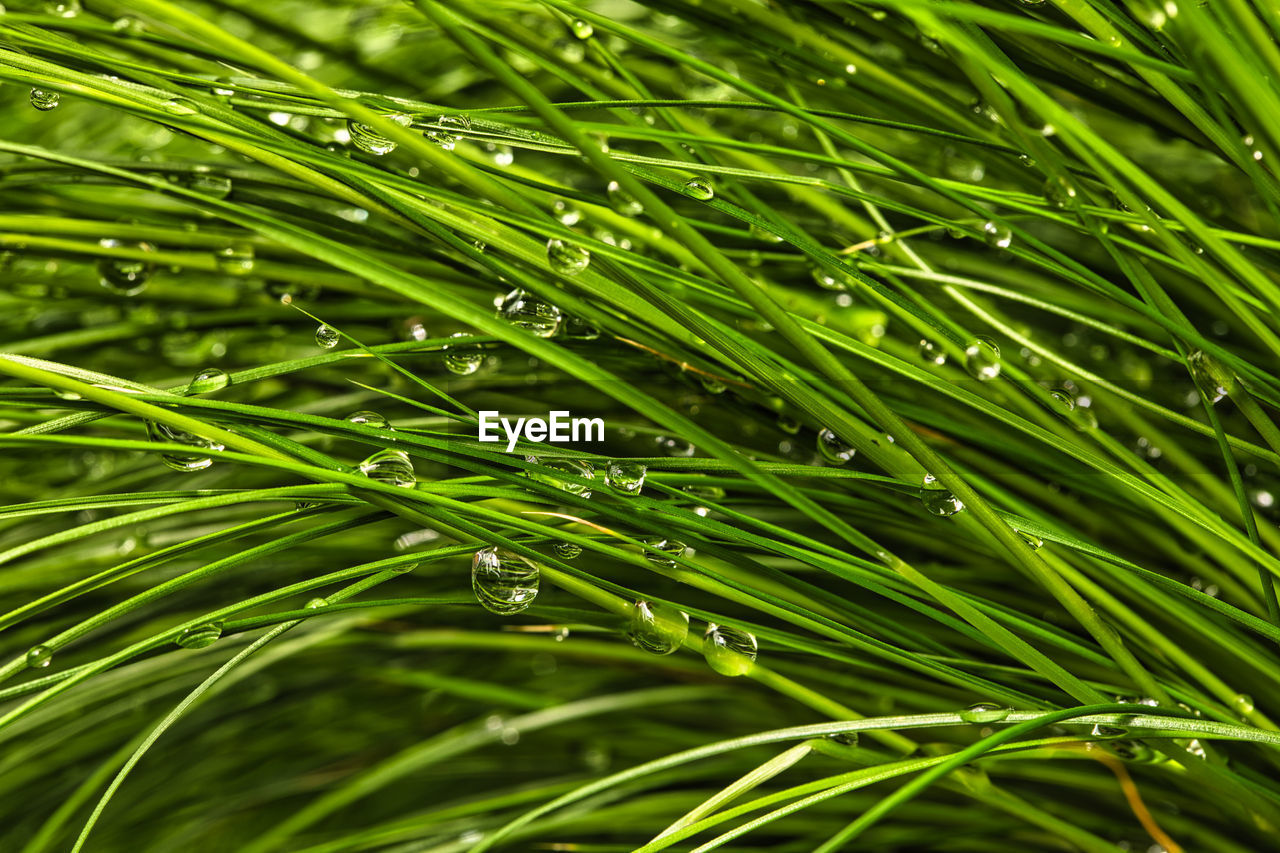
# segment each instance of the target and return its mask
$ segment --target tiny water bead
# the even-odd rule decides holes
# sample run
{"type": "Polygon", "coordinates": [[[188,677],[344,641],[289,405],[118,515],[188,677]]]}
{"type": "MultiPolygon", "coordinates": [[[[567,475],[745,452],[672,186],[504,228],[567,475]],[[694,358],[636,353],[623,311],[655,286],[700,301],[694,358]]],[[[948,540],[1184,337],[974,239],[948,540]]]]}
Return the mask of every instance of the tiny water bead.
{"type": "Polygon", "coordinates": [[[218,250],[215,255],[215,263],[219,271],[225,275],[238,276],[248,275],[253,271],[256,264],[254,247],[248,243],[236,243],[218,250]]]}
{"type": "Polygon", "coordinates": [[[200,112],[198,105],[193,101],[184,97],[176,97],[160,103],[160,108],[164,111],[172,115],[179,116],[192,115],[200,112]]]}
{"type": "Polygon", "coordinates": [[[378,452],[366,458],[358,467],[359,473],[380,483],[403,488],[413,488],[416,484],[416,477],[410,457],[404,451],[388,449],[378,452]]]}
{"type": "Polygon", "coordinates": [[[812,277],[817,284],[822,288],[826,290],[840,292],[847,291],[848,287],[845,281],[840,277],[834,275],[826,269],[821,267],[815,267],[812,271],[812,277]]]}
{"type": "Polygon", "coordinates": [[[647,472],[646,466],[640,463],[624,460],[612,460],[607,464],[605,479],[606,485],[623,495],[633,496],[639,494],[644,483],[647,472]]]}
{"type": "Polygon", "coordinates": [[[552,337],[560,327],[563,316],[559,308],[529,291],[518,289],[510,292],[500,302],[497,313],[499,318],[536,336],[545,338],[552,337]]]}
{"type": "Polygon", "coordinates": [[[700,201],[708,201],[712,199],[715,194],[713,185],[709,181],[694,178],[685,183],[683,189],[685,194],[690,197],[700,201]]]}
{"type": "Polygon", "coordinates": [[[1044,542],[1042,538],[1032,533],[1021,530],[1015,530],[1025,543],[1033,550],[1038,550],[1043,546],[1044,542]]]}
{"type": "Polygon", "coordinates": [[[379,429],[385,429],[389,427],[389,423],[386,417],[376,412],[365,410],[361,410],[350,413],[343,419],[351,423],[379,429]]]}
{"type": "Polygon", "coordinates": [[[571,23],[571,29],[576,37],[583,40],[591,38],[594,33],[594,29],[592,24],[582,19],[574,19],[571,23]]]}
{"type": "Polygon", "coordinates": [[[563,335],[564,339],[589,341],[596,340],[600,337],[600,329],[583,319],[570,315],[566,315],[563,324],[563,335]]]}
{"type": "Polygon", "coordinates": [[[967,345],[964,352],[966,370],[969,374],[982,381],[989,381],[998,377],[1001,371],[1001,360],[1000,349],[991,338],[983,336],[978,336],[967,345]]]}
{"type": "Polygon", "coordinates": [[[703,638],[703,654],[710,668],[719,674],[731,677],[741,676],[750,671],[755,662],[758,652],[758,644],[756,638],[749,632],[732,627],[709,623],[703,638]]]}
{"type": "Polygon", "coordinates": [[[582,547],[573,543],[562,541],[553,544],[552,548],[555,554],[562,559],[569,560],[577,558],[583,551],[582,547]]]}
{"type": "MultiPolygon", "coordinates": [[[[483,365],[484,355],[477,344],[455,344],[447,345],[442,348],[444,365],[449,372],[459,376],[466,376],[474,374],[483,365]]],[[[469,337],[467,333],[453,333],[450,338],[469,337]]]]}
{"type": "Polygon", "coordinates": [[[1237,380],[1234,374],[1220,361],[1201,350],[1197,349],[1189,353],[1186,360],[1193,380],[1210,402],[1215,404],[1232,393],[1235,389],[1237,380]]]}
{"type": "Polygon", "coordinates": [[[45,0],[41,6],[45,14],[67,18],[75,17],[81,12],[82,8],[80,0],[45,0]]]}
{"type": "Polygon", "coordinates": [[[927,339],[921,339],[918,346],[918,351],[921,358],[925,363],[937,366],[941,366],[945,364],[947,360],[947,356],[945,351],[941,345],[927,339]]]}
{"type": "Polygon", "coordinates": [[[216,199],[225,199],[231,194],[233,187],[232,180],[227,176],[203,172],[195,172],[188,177],[185,182],[187,188],[216,199]]]}
{"type": "Polygon", "coordinates": [[[588,480],[594,480],[595,474],[593,466],[587,461],[576,459],[563,459],[541,460],[535,456],[526,456],[525,460],[531,464],[540,466],[542,470],[530,470],[527,475],[536,481],[548,484],[574,495],[588,499],[592,493],[592,489],[589,485],[560,479],[544,472],[558,472],[588,480]]]}
{"type": "Polygon", "coordinates": [[[839,732],[827,735],[825,739],[831,742],[842,746],[851,747],[858,747],[860,740],[859,732],[854,731],[847,732],[839,732]]]}
{"type": "Polygon", "coordinates": [[[817,435],[817,447],[820,454],[828,463],[843,464],[851,460],[857,452],[854,448],[844,442],[829,428],[824,428],[817,435]]]}
{"type": "Polygon", "coordinates": [[[154,442],[173,443],[191,446],[203,452],[189,454],[175,453],[161,453],[161,459],[165,465],[177,471],[187,473],[202,470],[209,467],[213,462],[209,452],[217,452],[224,449],[222,444],[167,425],[156,421],[146,421],[149,438],[154,442]]]}
{"type": "Polygon", "coordinates": [[[642,204],[623,189],[618,181],[611,181],[606,187],[606,194],[612,208],[621,215],[627,217],[636,217],[643,213],[644,209],[642,204]]]}
{"type": "Polygon", "coordinates": [[[1095,724],[1090,731],[1090,736],[1094,738],[1109,739],[1121,738],[1128,734],[1127,729],[1120,727],[1112,726],[1108,726],[1101,724],[1095,724]]]}
{"type": "Polygon", "coordinates": [[[1072,412],[1076,407],[1076,400],[1071,391],[1065,388],[1056,388],[1049,392],[1050,397],[1059,405],[1064,412],[1072,412]]]}
{"type": "Polygon", "coordinates": [[[329,602],[325,598],[317,597],[309,600],[305,605],[305,609],[319,609],[328,606],[329,602]]]}
{"type": "MultiPolygon", "coordinates": [[[[397,147],[397,143],[382,135],[371,126],[349,119],[347,123],[347,127],[352,143],[360,150],[370,154],[381,156],[393,152],[397,147]]],[[[382,117],[405,129],[410,126],[411,120],[410,116],[403,114],[390,114],[382,117]]]]}
{"type": "Polygon", "coordinates": [[[38,645],[29,649],[25,656],[25,662],[27,667],[37,669],[42,668],[46,668],[52,664],[52,650],[48,646],[38,645]]]}
{"type": "Polygon", "coordinates": [[[1059,209],[1066,209],[1074,205],[1077,199],[1077,192],[1073,183],[1067,178],[1062,176],[1048,178],[1044,186],[1044,195],[1052,207],[1059,209]]]}
{"type": "MultiPolygon", "coordinates": [[[[100,285],[113,293],[124,296],[134,296],[145,289],[156,267],[153,262],[139,258],[103,257],[96,262],[100,285]]],[[[155,252],[155,247],[145,242],[130,242],[107,238],[99,241],[99,247],[106,249],[123,249],[146,253],[155,252]]]]}
{"type": "Polygon", "coordinates": [[[327,349],[331,349],[337,346],[341,339],[341,336],[338,331],[328,325],[322,324],[317,329],[315,335],[316,344],[322,348],[327,349]]]}
{"type": "Polygon", "coordinates": [[[687,637],[689,626],[688,614],[669,604],[639,600],[632,605],[627,634],[634,646],[656,655],[666,655],[673,652],[682,645],[687,637]]]}
{"type": "Polygon", "coordinates": [[[1235,696],[1232,702],[1233,709],[1239,714],[1246,715],[1253,713],[1255,709],[1255,704],[1253,698],[1248,694],[1241,693],[1235,696]]]}
{"type": "Polygon", "coordinates": [[[590,252],[584,248],[557,238],[548,239],[546,246],[548,263],[552,270],[562,275],[571,276],[578,275],[588,267],[591,259],[590,252]]]}
{"type": "Polygon", "coordinates": [[[1012,233],[1010,229],[993,221],[985,221],[982,226],[983,238],[985,243],[992,248],[1004,249],[1009,247],[1012,242],[1012,233]]]}
{"type": "Polygon", "coordinates": [[[926,473],[920,493],[921,504],[931,513],[941,517],[952,516],[964,509],[964,504],[931,475],[926,473]]]}
{"type": "Polygon", "coordinates": [[[974,704],[959,712],[960,719],[967,723],[984,724],[998,722],[1007,719],[1011,712],[1010,708],[997,705],[998,704],[983,702],[974,704]]]}
{"type": "Polygon", "coordinates": [[[184,630],[175,641],[178,646],[188,649],[201,649],[210,646],[222,637],[223,625],[219,621],[203,625],[191,627],[184,630]]]}
{"type": "Polygon", "coordinates": [[[470,131],[472,124],[470,118],[464,115],[446,115],[435,118],[435,126],[424,131],[423,136],[446,151],[453,151],[457,143],[463,139],[465,133],[470,131]]]}
{"type": "Polygon", "coordinates": [[[673,568],[677,565],[673,558],[682,557],[687,549],[685,543],[677,540],[660,537],[656,537],[643,540],[646,546],[645,557],[653,563],[669,568],[673,568]]]}
{"type": "Polygon", "coordinates": [[[43,111],[49,111],[54,109],[59,105],[60,99],[60,94],[53,91],[37,88],[30,89],[30,103],[36,110],[43,111]]]}
{"type": "Polygon", "coordinates": [[[472,588],[477,601],[489,611],[499,615],[511,615],[527,609],[538,595],[540,576],[538,567],[531,561],[507,549],[490,546],[475,553],[472,562],[472,588]]]}
{"type": "Polygon", "coordinates": [[[692,457],[696,452],[696,446],[684,439],[673,436],[658,436],[653,440],[660,452],[669,457],[678,457],[683,458],[692,457]]]}
{"type": "Polygon", "coordinates": [[[231,383],[230,377],[219,368],[209,367],[201,370],[194,375],[188,386],[186,393],[190,395],[209,393],[227,388],[231,383]]]}

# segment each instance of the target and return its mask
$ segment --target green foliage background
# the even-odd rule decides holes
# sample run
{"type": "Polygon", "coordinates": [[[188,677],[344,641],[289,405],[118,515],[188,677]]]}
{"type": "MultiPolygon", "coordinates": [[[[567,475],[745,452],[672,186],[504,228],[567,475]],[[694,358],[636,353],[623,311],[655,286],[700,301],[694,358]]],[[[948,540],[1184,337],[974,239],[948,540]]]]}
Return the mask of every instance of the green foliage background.
{"type": "Polygon", "coordinates": [[[934,851],[1279,850],[1277,623],[1279,308],[1280,14],[1267,4],[1076,0],[506,2],[20,2],[0,14],[0,249],[0,849],[10,851],[930,850],[934,851]],[[556,407],[607,422],[606,444],[503,449],[474,440],[477,410],[538,415],[556,407]],[[471,556],[496,545],[538,565],[541,591],[528,611],[495,616],[471,595],[471,556]],[[673,655],[653,655],[627,641],[638,602],[691,617],[673,655]],[[702,660],[709,624],[753,635],[760,655],[730,678],[702,660]],[[539,299],[544,338],[493,309],[512,288],[539,299]],[[388,448],[408,455],[417,481],[404,489],[361,461],[388,448]],[[648,467],[638,497],[604,482],[610,458],[648,467]],[[585,270],[550,262],[559,254],[589,253],[585,270]],[[567,457],[588,462],[591,482],[562,470],[567,457]],[[315,344],[321,323],[338,335],[333,349],[315,344]],[[664,562],[656,539],[686,544],[664,562]]]}

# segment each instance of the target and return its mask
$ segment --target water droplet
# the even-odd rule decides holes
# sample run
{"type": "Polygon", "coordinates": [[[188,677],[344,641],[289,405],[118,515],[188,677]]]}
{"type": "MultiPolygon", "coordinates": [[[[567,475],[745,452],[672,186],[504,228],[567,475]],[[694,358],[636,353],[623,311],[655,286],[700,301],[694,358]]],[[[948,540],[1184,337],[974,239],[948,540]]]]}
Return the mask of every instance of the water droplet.
{"type": "Polygon", "coordinates": [[[365,410],[361,410],[353,412],[345,417],[346,421],[352,423],[378,429],[384,429],[389,428],[389,422],[384,416],[376,412],[365,410]]]}
{"type": "Polygon", "coordinates": [[[570,315],[565,315],[563,330],[563,337],[567,339],[589,341],[598,339],[600,335],[599,328],[577,317],[570,315]]]}
{"type": "Polygon", "coordinates": [[[1032,533],[1021,530],[1014,530],[1032,550],[1038,550],[1043,546],[1044,542],[1042,538],[1032,533]]]}
{"type": "Polygon", "coordinates": [[[74,17],[80,13],[82,8],[80,0],[46,0],[42,5],[44,13],[55,16],[67,18],[74,17]]]}
{"type": "Polygon", "coordinates": [[[305,605],[305,609],[319,609],[328,606],[329,602],[325,598],[317,597],[309,600],[305,605]]]}
{"type": "Polygon", "coordinates": [[[38,645],[31,648],[25,655],[25,661],[28,668],[47,668],[52,663],[52,651],[49,647],[42,645],[38,645]]]}
{"type": "Polygon", "coordinates": [[[607,186],[606,193],[610,204],[616,212],[623,216],[630,217],[639,216],[644,210],[642,204],[623,189],[617,181],[612,181],[607,186]]]}
{"type": "Polygon", "coordinates": [[[606,469],[605,484],[621,494],[630,496],[639,494],[645,480],[647,469],[643,464],[626,460],[611,460],[608,464],[606,469]]]}
{"type": "Polygon", "coordinates": [[[658,655],[669,655],[682,645],[688,635],[689,621],[688,614],[669,604],[639,600],[632,605],[627,634],[632,643],[643,650],[658,655]]]}
{"type": "Polygon", "coordinates": [[[719,674],[731,677],[743,675],[750,671],[756,659],[758,651],[757,639],[751,633],[736,628],[709,623],[703,638],[703,654],[710,668],[719,674]]]}
{"type": "Polygon", "coordinates": [[[714,196],[714,186],[707,180],[695,178],[687,181],[684,185],[684,193],[688,196],[700,201],[710,201],[714,196]]]}
{"type": "Polygon", "coordinates": [[[594,29],[592,24],[582,19],[574,19],[571,23],[571,28],[575,36],[580,39],[589,39],[594,33],[594,29]]]}
{"type": "Polygon", "coordinates": [[[993,221],[988,221],[983,223],[982,230],[986,244],[994,248],[1004,249],[1010,247],[1012,240],[1012,234],[1010,229],[993,221]]]}
{"type": "Polygon", "coordinates": [[[918,346],[918,352],[921,358],[925,363],[937,366],[941,366],[945,364],[947,360],[946,353],[941,345],[927,339],[920,339],[918,346]]]}
{"type": "Polygon", "coordinates": [[[959,712],[960,719],[967,723],[984,724],[1004,721],[1011,713],[1011,708],[1003,707],[993,703],[979,702],[959,712]]]}
{"type": "Polygon", "coordinates": [[[375,481],[389,485],[404,488],[413,488],[416,484],[416,477],[411,460],[407,453],[400,450],[386,449],[373,454],[358,465],[359,473],[375,481]]]}
{"type": "Polygon", "coordinates": [[[59,104],[61,95],[57,92],[33,87],[30,91],[30,103],[36,110],[43,111],[49,111],[55,109],[59,104]]]}
{"type": "Polygon", "coordinates": [[[338,331],[328,325],[322,324],[317,329],[315,336],[316,344],[322,348],[327,349],[331,349],[337,346],[341,339],[341,336],[338,331]]]}
{"type": "Polygon", "coordinates": [[[665,455],[671,457],[692,457],[696,452],[696,448],[691,442],[674,436],[657,436],[654,441],[659,450],[665,455]]]}
{"type": "Polygon", "coordinates": [[[175,641],[178,646],[188,649],[199,649],[207,647],[216,642],[222,636],[223,626],[221,622],[215,622],[185,629],[175,641]]]}
{"type": "Polygon", "coordinates": [[[1235,390],[1237,380],[1234,373],[1220,361],[1197,348],[1188,354],[1187,362],[1192,378],[1210,402],[1215,404],[1235,390]]]}
{"type": "Polygon", "coordinates": [[[168,467],[184,473],[202,470],[209,467],[213,460],[207,451],[222,451],[224,446],[213,441],[156,421],[146,421],[147,429],[151,441],[187,445],[205,452],[189,454],[161,453],[161,459],[168,467]]]}
{"type": "Polygon", "coordinates": [[[230,377],[221,369],[210,367],[201,370],[195,374],[188,385],[186,393],[189,395],[209,393],[224,389],[230,385],[230,377]]]}
{"type": "Polygon", "coordinates": [[[1073,206],[1077,199],[1077,192],[1073,183],[1064,176],[1055,176],[1048,179],[1044,186],[1044,195],[1052,207],[1059,209],[1066,209],[1073,206]]]}
{"type": "Polygon", "coordinates": [[[858,731],[850,731],[846,732],[839,732],[827,735],[825,739],[833,743],[849,747],[857,747],[860,741],[860,737],[858,731]]]}
{"type": "Polygon", "coordinates": [[[198,105],[193,101],[184,97],[177,97],[165,101],[160,104],[161,109],[170,114],[177,116],[192,115],[200,112],[198,105]]]}
{"type": "Polygon", "coordinates": [[[552,270],[562,275],[569,276],[574,276],[579,274],[588,267],[591,259],[590,252],[584,248],[553,237],[546,244],[548,263],[552,270]]]}
{"type": "Polygon", "coordinates": [[[1128,734],[1127,729],[1120,727],[1108,726],[1100,724],[1095,724],[1090,731],[1090,736],[1096,738],[1105,738],[1110,739],[1123,737],[1128,734]]]}
{"type": "Polygon", "coordinates": [[[946,517],[953,515],[964,509],[964,504],[931,475],[926,474],[923,481],[923,486],[920,492],[920,499],[923,506],[931,513],[937,516],[946,517]]]}
{"type": "Polygon", "coordinates": [[[676,564],[672,557],[678,558],[683,556],[687,548],[685,544],[677,540],[659,537],[643,539],[645,545],[651,550],[645,550],[645,557],[653,563],[669,568],[674,568],[676,564]]]}
{"type": "Polygon", "coordinates": [[[532,469],[527,473],[530,478],[584,498],[589,498],[593,492],[589,485],[560,479],[544,472],[548,471],[559,472],[588,480],[594,480],[595,474],[594,469],[590,463],[580,459],[561,459],[541,460],[535,456],[525,456],[526,462],[540,466],[541,470],[532,469]]]}
{"type": "Polygon", "coordinates": [[[1076,407],[1076,401],[1074,396],[1067,388],[1058,388],[1050,391],[1049,395],[1061,408],[1064,412],[1071,413],[1076,407]]]}
{"type": "MultiPolygon", "coordinates": [[[[132,296],[144,291],[155,269],[154,262],[141,259],[116,257],[105,257],[98,260],[97,265],[101,285],[113,293],[124,296],[132,296]]],[[[143,252],[156,252],[155,247],[145,242],[130,242],[112,239],[101,239],[98,245],[105,249],[128,249],[143,252]]]]}
{"type": "Polygon", "coordinates": [[[820,455],[829,462],[837,464],[844,464],[853,458],[856,452],[855,448],[845,443],[830,428],[824,428],[817,434],[817,445],[820,455]]]}
{"type": "Polygon", "coordinates": [[[965,369],[974,377],[983,381],[987,381],[997,378],[1001,371],[1000,350],[993,340],[984,336],[979,336],[969,343],[964,351],[965,359],[965,369]]]}
{"type": "Polygon", "coordinates": [[[445,151],[453,151],[457,143],[463,139],[463,135],[471,129],[472,124],[470,118],[464,115],[446,115],[435,118],[435,126],[424,131],[425,138],[438,145],[445,151]]]}
{"type": "Polygon", "coordinates": [[[532,604],[538,593],[540,576],[538,567],[531,561],[509,550],[490,546],[475,553],[472,563],[472,588],[478,602],[488,610],[499,615],[509,615],[521,612],[532,604]]]}
{"type": "Polygon", "coordinates": [[[196,172],[187,177],[185,185],[192,190],[219,200],[227,198],[233,189],[233,184],[230,178],[225,176],[206,172],[196,172]]]}
{"type": "Polygon", "coordinates": [[[814,267],[812,271],[812,276],[815,282],[823,289],[833,291],[847,291],[848,287],[843,279],[834,275],[826,269],[821,267],[814,267]]]}
{"type": "Polygon", "coordinates": [[[558,307],[525,290],[513,290],[503,298],[496,316],[539,337],[552,337],[559,328],[562,320],[562,313],[558,307]]]}
{"type": "Polygon", "coordinates": [[[244,276],[250,274],[255,266],[255,252],[253,246],[248,243],[236,243],[221,249],[215,253],[215,262],[218,270],[226,275],[237,276],[244,276]]]}
{"type": "Polygon", "coordinates": [[[1237,694],[1233,699],[1232,704],[1233,709],[1238,713],[1244,715],[1253,713],[1255,706],[1254,700],[1249,694],[1237,694]]]}
{"type": "MultiPolygon", "coordinates": [[[[484,360],[484,354],[476,343],[446,345],[442,348],[444,365],[449,372],[461,376],[467,376],[475,373],[481,366],[484,360]]],[[[450,336],[451,338],[470,337],[467,333],[459,332],[450,336]]]]}
{"type": "MultiPolygon", "coordinates": [[[[351,141],[358,149],[367,153],[379,156],[389,154],[397,148],[398,144],[382,135],[369,125],[348,119],[347,126],[351,141]]],[[[403,114],[388,114],[382,117],[405,129],[411,125],[411,117],[403,114]]]]}
{"type": "Polygon", "coordinates": [[[554,553],[562,559],[569,560],[577,558],[583,551],[582,547],[573,543],[561,541],[556,543],[552,546],[554,553]]]}

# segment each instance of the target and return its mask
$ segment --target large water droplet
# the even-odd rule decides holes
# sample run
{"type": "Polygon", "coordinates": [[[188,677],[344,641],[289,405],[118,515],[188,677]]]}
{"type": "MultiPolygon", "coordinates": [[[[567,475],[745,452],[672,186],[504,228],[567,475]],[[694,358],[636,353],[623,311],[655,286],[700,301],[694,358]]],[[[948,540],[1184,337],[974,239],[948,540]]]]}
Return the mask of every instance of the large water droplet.
{"type": "Polygon", "coordinates": [[[626,460],[611,460],[607,465],[605,480],[605,484],[621,494],[630,496],[639,494],[645,480],[647,469],[643,464],[626,460]]]}
{"type": "Polygon", "coordinates": [[[209,393],[224,389],[230,385],[230,377],[219,368],[209,367],[201,370],[195,374],[188,385],[186,393],[190,395],[209,393]]]}
{"type": "Polygon", "coordinates": [[[416,477],[410,457],[404,451],[388,449],[377,452],[365,459],[358,467],[359,473],[378,482],[402,488],[413,488],[416,484],[416,477]]]}
{"type": "MultiPolygon", "coordinates": [[[[113,257],[105,257],[98,260],[97,265],[101,285],[113,293],[124,296],[132,296],[144,291],[155,269],[155,263],[141,259],[113,257]]],[[[145,242],[129,242],[108,238],[99,241],[99,246],[106,249],[130,249],[142,252],[156,252],[155,247],[145,242]]]]}
{"type": "Polygon", "coordinates": [[[1012,244],[1012,234],[1010,229],[993,221],[983,222],[982,230],[985,243],[993,248],[1006,249],[1012,244]]]}
{"type": "Polygon", "coordinates": [[[218,270],[225,275],[238,276],[248,275],[253,271],[256,262],[254,247],[248,243],[236,243],[218,250],[215,254],[215,262],[218,270]]]}
{"type": "Polygon", "coordinates": [[[25,662],[28,668],[47,668],[52,663],[52,649],[43,645],[38,645],[31,648],[25,655],[25,662]]]}
{"type": "Polygon", "coordinates": [[[549,266],[556,272],[562,275],[571,276],[577,275],[587,268],[590,262],[590,252],[586,249],[553,237],[547,243],[547,255],[549,266]]]}
{"type": "Polygon", "coordinates": [[[435,121],[435,126],[424,131],[424,137],[436,144],[446,151],[453,151],[457,143],[463,139],[465,133],[470,131],[472,124],[470,118],[464,115],[446,115],[437,117],[435,121]]]}
{"type": "Polygon", "coordinates": [[[678,558],[683,556],[687,548],[686,544],[677,540],[659,537],[643,540],[650,550],[645,550],[645,557],[656,564],[670,568],[674,568],[676,564],[672,557],[678,558]]]}
{"type": "MultiPolygon", "coordinates": [[[[447,370],[455,375],[466,376],[473,374],[479,369],[484,360],[484,356],[478,345],[473,343],[447,345],[443,347],[443,361],[447,370]]],[[[453,333],[450,338],[470,337],[467,333],[453,333]]]]}
{"type": "Polygon", "coordinates": [[[362,410],[349,413],[344,420],[351,423],[378,429],[385,429],[389,427],[389,423],[386,417],[377,412],[366,410],[362,410]]]}
{"type": "Polygon", "coordinates": [[[1007,719],[1011,712],[1010,708],[1000,706],[993,703],[981,702],[973,705],[959,712],[960,718],[967,723],[984,724],[998,722],[1007,719]]]}
{"type": "Polygon", "coordinates": [[[700,201],[708,201],[712,199],[715,193],[713,185],[707,180],[695,178],[687,181],[684,185],[684,193],[690,197],[700,201]]]}
{"type": "Polygon", "coordinates": [[[1201,350],[1197,349],[1188,353],[1187,362],[1193,380],[1210,402],[1215,404],[1235,390],[1237,381],[1234,373],[1220,361],[1201,350]]]}
{"type": "MultiPolygon", "coordinates": [[[[349,119],[347,125],[352,143],[360,150],[373,155],[385,155],[394,151],[399,144],[382,135],[371,126],[349,119]]],[[[409,127],[411,123],[410,116],[402,114],[390,114],[383,117],[403,128],[409,127]]]]}
{"type": "Polygon", "coordinates": [[[539,337],[552,337],[559,328],[562,320],[562,313],[559,308],[528,291],[517,289],[507,294],[499,305],[497,316],[502,319],[539,337]]]}
{"type": "Polygon", "coordinates": [[[168,467],[184,473],[202,470],[209,467],[213,461],[208,451],[220,451],[224,449],[223,445],[213,441],[156,421],[146,421],[148,435],[152,441],[187,445],[205,452],[189,454],[161,453],[161,459],[168,467]]]}
{"type": "Polygon", "coordinates": [[[947,356],[945,351],[941,345],[927,339],[921,339],[918,346],[919,356],[927,363],[937,366],[941,366],[945,364],[947,360],[947,356]]]}
{"type": "Polygon", "coordinates": [[[624,190],[617,181],[612,181],[607,186],[606,193],[611,206],[622,216],[631,217],[639,216],[644,210],[643,205],[636,199],[624,190]]]}
{"type": "Polygon", "coordinates": [[[526,462],[540,466],[540,469],[532,469],[527,473],[531,479],[548,484],[572,494],[588,499],[593,491],[589,485],[561,479],[545,472],[559,472],[592,481],[595,476],[594,469],[590,463],[580,459],[561,459],[541,460],[535,456],[525,456],[526,462]]]}
{"type": "Polygon", "coordinates": [[[964,509],[964,504],[931,475],[926,474],[920,494],[921,503],[929,512],[935,515],[945,517],[953,515],[964,509]]]}
{"type": "Polygon", "coordinates": [[[178,646],[189,649],[199,649],[207,647],[216,642],[222,636],[223,626],[221,622],[215,622],[185,629],[175,641],[178,646]]]}
{"type": "Polygon", "coordinates": [[[577,558],[583,551],[582,547],[573,543],[563,541],[555,543],[552,547],[555,554],[562,559],[569,560],[577,558]]]}
{"type": "Polygon", "coordinates": [[[631,610],[627,634],[633,644],[646,651],[658,655],[669,655],[682,645],[688,635],[689,621],[688,614],[669,604],[639,600],[634,603],[631,610]]]}
{"type": "Polygon", "coordinates": [[[315,336],[316,344],[322,348],[327,349],[331,349],[337,346],[341,339],[341,336],[338,331],[328,325],[322,324],[317,329],[315,336]]]}
{"type": "Polygon", "coordinates": [[[509,615],[521,612],[530,606],[538,594],[540,573],[537,565],[520,555],[503,548],[489,547],[475,553],[472,563],[472,588],[478,602],[491,612],[501,615],[509,615]]]}
{"type": "Polygon", "coordinates": [[[59,104],[61,95],[57,92],[33,87],[30,91],[30,102],[33,107],[40,111],[47,111],[55,109],[59,104]]]}
{"type": "Polygon", "coordinates": [[[820,455],[827,461],[834,464],[843,464],[851,460],[856,452],[855,448],[845,443],[830,428],[824,428],[817,435],[817,445],[820,455]]]}
{"type": "Polygon", "coordinates": [[[703,638],[703,652],[708,665],[719,674],[732,677],[743,675],[750,671],[757,657],[758,645],[755,637],[751,633],[736,628],[709,623],[703,638]]]}
{"type": "Polygon", "coordinates": [[[967,345],[964,353],[966,371],[979,380],[988,381],[997,378],[1001,371],[1000,350],[993,340],[984,336],[978,336],[967,345]]]}

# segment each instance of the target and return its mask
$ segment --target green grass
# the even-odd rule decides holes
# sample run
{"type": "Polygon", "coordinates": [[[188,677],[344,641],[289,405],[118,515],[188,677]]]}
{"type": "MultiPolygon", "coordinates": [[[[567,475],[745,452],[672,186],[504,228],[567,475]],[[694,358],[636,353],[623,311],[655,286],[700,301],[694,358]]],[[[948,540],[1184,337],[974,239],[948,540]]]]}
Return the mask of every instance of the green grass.
{"type": "Polygon", "coordinates": [[[1280,15],[1262,3],[1038,2],[590,2],[170,3],[25,1],[0,14],[0,195],[0,849],[7,851],[784,851],[1280,851],[1280,613],[1273,584],[1280,569],[1280,180],[1280,15]],[[515,453],[476,440],[478,411],[537,416],[556,408],[606,421],[605,444],[522,444],[515,453]],[[494,615],[472,595],[472,555],[493,546],[540,581],[531,607],[494,615]],[[515,288],[560,312],[556,335],[538,337],[494,309],[515,288]],[[604,482],[610,459],[647,468],[638,496],[604,482]],[[759,655],[704,655],[709,624],[759,655]],[[635,637],[638,601],[665,626],[690,628],[635,637]]]}

